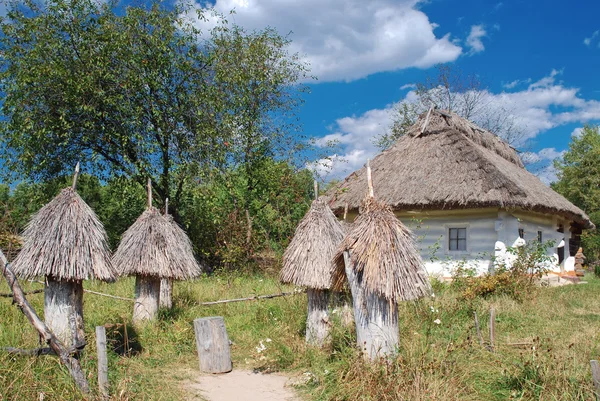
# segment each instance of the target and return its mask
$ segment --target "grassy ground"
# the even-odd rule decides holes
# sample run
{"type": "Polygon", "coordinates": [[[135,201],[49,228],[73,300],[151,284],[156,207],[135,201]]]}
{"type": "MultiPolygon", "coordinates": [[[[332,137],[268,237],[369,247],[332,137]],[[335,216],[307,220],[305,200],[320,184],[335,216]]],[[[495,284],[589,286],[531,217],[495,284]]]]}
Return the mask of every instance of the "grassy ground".
{"type": "MultiPolygon", "coordinates": [[[[88,345],[81,361],[94,389],[96,385],[94,326],[105,324],[112,346],[109,352],[109,376],[113,398],[117,400],[180,400],[185,396],[182,384],[197,368],[192,320],[198,317],[217,315],[224,316],[230,338],[233,342],[232,353],[235,367],[289,372],[302,378],[306,382],[298,388],[306,399],[323,400],[593,400],[589,359],[600,359],[600,280],[589,276],[587,284],[540,290],[537,294],[520,303],[505,297],[467,302],[442,285],[436,285],[436,298],[400,305],[401,356],[393,362],[374,365],[365,364],[355,350],[352,329],[336,323],[332,335],[332,344],[324,351],[306,347],[303,341],[306,295],[203,307],[198,302],[293,290],[279,285],[274,277],[222,273],[190,282],[175,284],[175,309],[167,313],[163,312],[156,323],[135,329],[130,325],[132,304],[85,293],[84,304],[88,345]],[[496,308],[497,352],[492,353],[479,346],[475,333],[472,312],[477,310],[486,341],[490,305],[496,308]],[[505,345],[518,342],[532,345],[519,347],[505,345]]],[[[0,351],[0,400],[37,400],[42,392],[47,400],[81,399],[68,374],[54,357],[14,357],[0,351]]],[[[38,335],[8,298],[0,298],[0,347],[9,346],[31,348],[38,347],[38,335]]],[[[86,283],[87,289],[128,297],[133,295],[133,279],[124,279],[115,284],[86,283]]],[[[43,294],[28,296],[39,313],[43,310],[43,294]]],[[[7,292],[6,283],[1,283],[0,292],[7,292]]],[[[41,287],[34,283],[26,285],[28,289],[41,287]]]]}

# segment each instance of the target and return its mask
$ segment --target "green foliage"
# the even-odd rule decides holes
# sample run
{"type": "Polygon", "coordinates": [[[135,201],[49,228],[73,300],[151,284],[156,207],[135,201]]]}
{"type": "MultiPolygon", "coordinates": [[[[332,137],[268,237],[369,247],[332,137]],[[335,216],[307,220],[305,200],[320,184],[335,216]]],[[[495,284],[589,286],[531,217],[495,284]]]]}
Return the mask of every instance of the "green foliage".
{"type": "MultiPolygon", "coordinates": [[[[554,165],[557,171],[558,180],[552,184],[552,188],[587,213],[594,224],[598,227],[600,223],[600,127],[586,125],[581,132],[580,136],[573,137],[568,149],[561,159],[555,160],[554,165]]],[[[596,261],[600,256],[600,235],[597,230],[584,232],[581,238],[584,251],[589,261],[596,261]]]]}
{"type": "Polygon", "coordinates": [[[494,295],[506,295],[516,300],[521,301],[530,296],[536,291],[538,281],[548,270],[548,265],[552,262],[551,257],[547,256],[547,249],[553,246],[553,242],[540,243],[535,240],[523,246],[514,248],[507,248],[507,253],[515,258],[510,264],[505,260],[496,260],[494,271],[477,277],[467,266],[461,265],[453,272],[452,281],[452,287],[461,293],[464,298],[471,301],[481,297],[485,298],[494,295]]]}

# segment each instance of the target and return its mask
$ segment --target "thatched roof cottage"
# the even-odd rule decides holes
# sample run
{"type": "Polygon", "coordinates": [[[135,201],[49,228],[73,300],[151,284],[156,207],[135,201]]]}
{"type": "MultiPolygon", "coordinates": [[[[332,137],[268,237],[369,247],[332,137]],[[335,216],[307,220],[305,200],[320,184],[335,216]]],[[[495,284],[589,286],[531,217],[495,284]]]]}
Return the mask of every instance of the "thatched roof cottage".
{"type": "MultiPolygon", "coordinates": [[[[438,110],[420,116],[416,124],[390,148],[374,158],[371,163],[378,199],[391,207],[399,218],[412,229],[419,239],[421,255],[430,274],[448,276],[458,261],[465,261],[481,273],[489,269],[498,242],[511,246],[519,236],[526,241],[536,240],[562,242],[571,246],[550,249],[549,253],[555,256],[563,269],[572,270],[574,255],[579,245],[579,236],[583,229],[593,228],[593,224],[584,212],[544,184],[535,176],[527,171],[515,150],[493,134],[450,112],[438,110]]],[[[364,199],[366,184],[366,167],[350,175],[329,193],[329,205],[339,217],[348,203],[350,221],[356,216],[360,203],[364,199]]]]}

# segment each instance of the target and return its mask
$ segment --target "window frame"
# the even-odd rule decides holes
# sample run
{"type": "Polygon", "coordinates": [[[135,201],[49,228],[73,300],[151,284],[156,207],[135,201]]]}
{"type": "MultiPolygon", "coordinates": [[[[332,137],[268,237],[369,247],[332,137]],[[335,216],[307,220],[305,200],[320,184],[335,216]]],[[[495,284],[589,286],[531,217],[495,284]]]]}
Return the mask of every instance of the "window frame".
{"type": "Polygon", "coordinates": [[[457,255],[468,254],[471,252],[470,229],[470,224],[465,222],[456,222],[454,223],[448,223],[443,225],[444,229],[444,236],[445,244],[444,246],[445,254],[450,255],[457,255]],[[465,250],[450,250],[450,229],[465,229],[465,250]]]}

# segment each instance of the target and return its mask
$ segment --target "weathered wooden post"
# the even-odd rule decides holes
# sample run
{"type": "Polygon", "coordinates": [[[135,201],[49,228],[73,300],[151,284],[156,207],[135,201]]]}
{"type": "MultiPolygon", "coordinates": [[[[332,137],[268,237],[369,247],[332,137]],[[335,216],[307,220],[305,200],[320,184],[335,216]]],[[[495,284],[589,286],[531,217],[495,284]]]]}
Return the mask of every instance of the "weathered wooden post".
{"type": "Polygon", "coordinates": [[[371,174],[370,163],[367,161],[366,176],[368,195],[361,207],[361,211],[352,228],[340,246],[334,258],[334,289],[341,289],[347,280],[352,293],[358,346],[365,352],[365,356],[373,360],[382,357],[391,357],[397,352],[399,337],[397,301],[410,300],[431,294],[431,288],[423,264],[411,233],[395,216],[389,207],[375,200],[371,174]]]}
{"type": "Polygon", "coordinates": [[[201,274],[202,269],[196,260],[194,256],[191,242],[183,230],[171,220],[169,216],[163,216],[157,209],[152,206],[152,189],[150,180],[148,180],[147,190],[148,208],[124,234],[117,250],[113,258],[113,263],[122,275],[136,275],[135,294],[136,302],[134,303],[133,322],[138,323],[154,319],[158,313],[159,303],[161,278],[184,280],[196,277],[201,274]]]}
{"type": "Polygon", "coordinates": [[[107,281],[114,281],[116,275],[111,263],[107,237],[102,224],[93,211],[76,192],[76,187],[79,170],[79,163],[75,170],[72,186],[64,189],[49,203],[33,216],[23,235],[25,240],[22,250],[12,264],[15,274],[25,279],[33,279],[41,276],[45,277],[44,319],[47,326],[67,347],[80,350],[85,346],[85,339],[83,313],[83,280],[96,279],[107,281]]]}
{"type": "Polygon", "coordinates": [[[230,345],[223,317],[208,317],[204,318],[199,318],[194,320],[194,326],[200,370],[207,373],[226,373],[232,371],[232,365],[230,353],[230,345]]]}
{"type": "Polygon", "coordinates": [[[98,382],[99,390],[103,400],[108,400],[109,398],[108,364],[107,353],[107,348],[106,331],[104,326],[96,326],[96,341],[97,349],[98,371],[98,382]]]}
{"type": "Polygon", "coordinates": [[[493,352],[495,351],[495,310],[493,306],[490,309],[489,333],[490,341],[490,351],[493,352]]]}
{"type": "MultiPolygon", "coordinates": [[[[165,309],[171,309],[172,307],[173,284],[173,280],[168,278],[162,278],[160,283],[160,287],[159,306],[165,309]]],[[[167,197],[165,200],[165,209],[164,213],[165,217],[170,218],[168,210],[169,200],[167,197]]],[[[174,222],[173,220],[173,224],[177,224],[174,222]]]]}
{"type": "Polygon", "coordinates": [[[600,366],[597,360],[591,360],[590,362],[592,377],[593,382],[595,390],[595,396],[597,401],[600,401],[600,366]]]}
{"type": "Polygon", "coordinates": [[[306,325],[306,342],[313,345],[322,346],[328,337],[330,329],[330,323],[328,306],[329,302],[329,289],[331,285],[331,260],[338,245],[342,240],[344,235],[341,225],[326,203],[318,198],[318,186],[315,180],[314,186],[315,198],[310,209],[299,224],[293,238],[283,256],[283,265],[280,275],[280,280],[284,283],[292,283],[296,285],[307,287],[308,307],[308,313],[306,325]]]}

